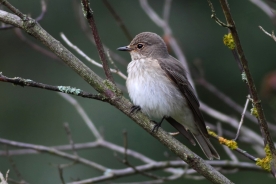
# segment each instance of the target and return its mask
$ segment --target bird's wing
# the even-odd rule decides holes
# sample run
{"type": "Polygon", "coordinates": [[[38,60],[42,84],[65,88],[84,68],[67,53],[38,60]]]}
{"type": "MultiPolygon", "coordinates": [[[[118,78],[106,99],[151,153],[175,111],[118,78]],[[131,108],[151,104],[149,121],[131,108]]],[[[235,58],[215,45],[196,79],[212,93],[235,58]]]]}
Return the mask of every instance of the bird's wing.
{"type": "Polygon", "coordinates": [[[200,105],[198,100],[195,94],[194,90],[191,85],[187,79],[186,74],[186,72],[184,68],[180,62],[171,56],[168,58],[159,58],[157,59],[161,68],[164,70],[167,75],[175,84],[179,89],[185,98],[194,116],[196,125],[200,131],[204,136],[209,137],[208,134],[204,120],[203,116],[200,111],[199,108],[200,105]]]}

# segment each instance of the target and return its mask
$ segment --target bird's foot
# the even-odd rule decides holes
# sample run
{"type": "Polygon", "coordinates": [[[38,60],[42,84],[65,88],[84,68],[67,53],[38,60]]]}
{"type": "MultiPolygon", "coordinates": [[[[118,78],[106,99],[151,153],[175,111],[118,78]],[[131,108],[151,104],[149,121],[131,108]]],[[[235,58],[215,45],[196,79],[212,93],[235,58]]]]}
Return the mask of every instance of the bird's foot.
{"type": "Polygon", "coordinates": [[[131,113],[135,113],[141,110],[141,107],[136,105],[133,105],[131,108],[131,109],[130,113],[133,114],[131,113]]]}
{"type": "Polygon", "coordinates": [[[161,128],[162,123],[165,118],[167,118],[165,115],[158,124],[156,121],[152,120],[150,121],[154,123],[155,123],[155,124],[151,132],[155,133],[154,132],[154,131],[157,132],[159,128],[160,126],[161,128]]]}

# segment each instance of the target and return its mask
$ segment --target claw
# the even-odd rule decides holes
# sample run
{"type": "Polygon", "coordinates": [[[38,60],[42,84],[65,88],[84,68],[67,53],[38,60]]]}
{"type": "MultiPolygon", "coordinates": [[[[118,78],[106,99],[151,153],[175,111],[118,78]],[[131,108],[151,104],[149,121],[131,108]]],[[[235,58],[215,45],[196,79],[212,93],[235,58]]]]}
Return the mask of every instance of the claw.
{"type": "Polygon", "coordinates": [[[153,132],[154,134],[155,129],[157,133],[158,130],[160,126],[161,128],[161,125],[163,121],[166,117],[167,116],[164,116],[159,123],[158,123],[153,120],[150,121],[156,124],[156,126],[155,124],[151,132],[153,132]]]}
{"type": "Polygon", "coordinates": [[[141,107],[139,106],[133,105],[131,108],[131,109],[130,113],[134,113],[140,111],[141,109],[141,107]]]}

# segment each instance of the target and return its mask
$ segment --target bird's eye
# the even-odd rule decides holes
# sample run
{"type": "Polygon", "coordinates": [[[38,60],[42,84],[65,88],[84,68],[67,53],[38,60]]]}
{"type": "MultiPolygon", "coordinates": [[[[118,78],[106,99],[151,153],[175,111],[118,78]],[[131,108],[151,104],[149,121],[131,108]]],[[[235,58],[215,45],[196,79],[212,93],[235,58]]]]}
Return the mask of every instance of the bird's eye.
{"type": "Polygon", "coordinates": [[[137,47],[138,49],[142,49],[144,45],[142,44],[138,44],[137,47]]]}

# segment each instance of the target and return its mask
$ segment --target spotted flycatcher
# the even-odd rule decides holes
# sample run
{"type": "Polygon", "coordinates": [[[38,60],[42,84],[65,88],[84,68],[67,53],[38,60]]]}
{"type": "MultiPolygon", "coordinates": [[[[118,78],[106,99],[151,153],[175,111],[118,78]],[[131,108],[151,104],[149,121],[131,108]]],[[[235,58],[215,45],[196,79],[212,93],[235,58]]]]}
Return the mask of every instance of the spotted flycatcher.
{"type": "Polygon", "coordinates": [[[128,46],[117,48],[121,51],[129,51],[132,59],[127,68],[128,76],[126,83],[130,98],[135,105],[132,109],[133,111],[138,109],[152,117],[158,118],[162,118],[161,122],[155,126],[153,130],[159,127],[164,119],[165,119],[172,125],[194,145],[195,145],[195,139],[209,160],[210,159],[220,159],[219,155],[211,143],[209,137],[203,117],[199,109],[200,104],[191,85],[186,76],[186,72],[182,64],[176,59],[169,54],[166,45],[161,37],[154,33],[148,32],[144,32],[135,36],[135,37],[128,46]]]}

